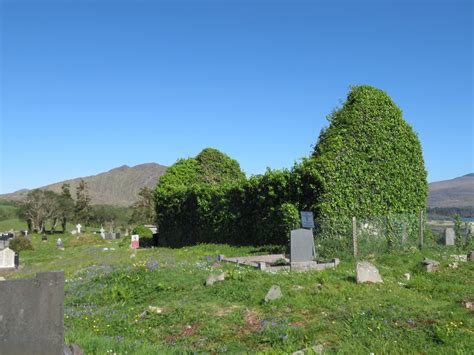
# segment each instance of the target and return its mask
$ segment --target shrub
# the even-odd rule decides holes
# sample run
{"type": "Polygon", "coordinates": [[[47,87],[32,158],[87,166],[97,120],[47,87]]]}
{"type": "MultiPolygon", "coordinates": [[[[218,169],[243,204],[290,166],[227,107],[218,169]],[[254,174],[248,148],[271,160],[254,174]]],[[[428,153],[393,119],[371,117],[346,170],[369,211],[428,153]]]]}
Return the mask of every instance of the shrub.
{"type": "Polygon", "coordinates": [[[32,243],[30,239],[22,236],[17,236],[13,238],[12,238],[9,243],[9,248],[18,253],[21,251],[26,250],[34,250],[33,244],[32,243]]]}
{"type": "Polygon", "coordinates": [[[132,234],[136,234],[143,238],[149,237],[149,238],[153,237],[153,235],[152,231],[148,228],[142,225],[138,225],[133,229],[132,234]]]}
{"type": "Polygon", "coordinates": [[[392,214],[417,212],[426,208],[427,189],[426,172],[423,159],[421,146],[417,136],[410,125],[403,120],[402,112],[385,92],[369,86],[364,85],[352,88],[344,105],[329,116],[330,126],[321,132],[310,163],[316,172],[313,176],[315,186],[319,191],[312,207],[323,227],[335,234],[346,231],[341,230],[341,225],[350,226],[350,217],[382,216],[392,214]]]}

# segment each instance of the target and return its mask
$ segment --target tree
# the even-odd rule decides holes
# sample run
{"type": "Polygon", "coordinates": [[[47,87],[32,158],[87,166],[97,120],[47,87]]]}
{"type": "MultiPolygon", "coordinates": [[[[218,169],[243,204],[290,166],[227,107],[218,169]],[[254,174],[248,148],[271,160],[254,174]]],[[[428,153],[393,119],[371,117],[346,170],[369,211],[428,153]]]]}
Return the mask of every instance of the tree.
{"type": "Polygon", "coordinates": [[[75,216],[76,220],[85,224],[87,224],[91,217],[91,208],[90,204],[91,200],[89,196],[88,191],[87,183],[82,179],[81,179],[76,189],[75,216]]]}
{"type": "Polygon", "coordinates": [[[63,233],[66,231],[66,226],[68,221],[73,217],[74,213],[74,201],[71,195],[70,190],[70,184],[64,183],[61,187],[62,192],[59,197],[60,212],[59,216],[63,233]]]}
{"type": "Polygon", "coordinates": [[[27,222],[30,231],[35,231],[42,234],[45,230],[45,225],[48,220],[53,221],[58,218],[60,212],[59,195],[53,192],[46,190],[35,189],[29,192],[26,197],[19,210],[19,217],[23,219],[27,222]]]}
{"type": "Polygon", "coordinates": [[[133,211],[131,219],[131,223],[152,224],[156,223],[155,203],[154,194],[153,190],[145,186],[139,190],[139,200],[132,205],[131,207],[133,211]]]}
{"type": "Polygon", "coordinates": [[[354,216],[358,217],[381,216],[397,213],[412,213],[425,210],[428,186],[420,141],[410,125],[402,118],[402,112],[384,91],[365,85],[351,88],[347,100],[342,107],[334,112],[328,118],[331,126],[321,132],[312,157],[314,185],[318,195],[312,207],[322,224],[337,231],[337,224],[348,224],[342,219],[348,219],[354,216]]]}

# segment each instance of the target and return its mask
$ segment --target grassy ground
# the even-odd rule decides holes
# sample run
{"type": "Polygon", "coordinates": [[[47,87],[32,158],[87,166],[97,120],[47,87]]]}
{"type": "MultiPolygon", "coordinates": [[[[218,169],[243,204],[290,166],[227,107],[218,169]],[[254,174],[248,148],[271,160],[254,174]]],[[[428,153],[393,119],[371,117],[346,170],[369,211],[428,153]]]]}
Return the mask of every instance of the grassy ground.
{"type": "Polygon", "coordinates": [[[82,240],[66,235],[60,236],[65,243],[65,251],[55,249],[55,237],[43,242],[34,234],[35,250],[21,252],[22,270],[2,275],[8,278],[32,277],[37,271],[64,270],[66,275],[65,321],[66,341],[80,344],[87,354],[157,354],[177,352],[232,352],[288,353],[317,344],[322,344],[326,352],[363,353],[471,353],[474,346],[474,313],[463,305],[467,301],[474,302],[474,263],[460,263],[456,270],[447,266],[453,261],[451,254],[461,254],[460,250],[445,248],[418,251],[414,249],[399,253],[368,258],[380,269],[384,284],[355,284],[355,259],[342,260],[338,268],[317,272],[300,273],[282,272],[273,274],[214,261],[216,254],[231,256],[265,253],[264,249],[245,247],[239,248],[222,245],[206,245],[177,249],[159,248],[138,250],[134,258],[125,243],[90,237],[82,240]],[[441,261],[441,272],[427,275],[418,265],[425,256],[441,261]],[[271,285],[280,285],[283,295],[281,299],[265,304],[263,299],[271,285]],[[207,287],[203,284],[210,273],[226,272],[226,280],[207,287]],[[146,264],[151,261],[159,264],[153,271],[146,264]],[[411,281],[404,280],[403,273],[412,273],[411,281]]]}

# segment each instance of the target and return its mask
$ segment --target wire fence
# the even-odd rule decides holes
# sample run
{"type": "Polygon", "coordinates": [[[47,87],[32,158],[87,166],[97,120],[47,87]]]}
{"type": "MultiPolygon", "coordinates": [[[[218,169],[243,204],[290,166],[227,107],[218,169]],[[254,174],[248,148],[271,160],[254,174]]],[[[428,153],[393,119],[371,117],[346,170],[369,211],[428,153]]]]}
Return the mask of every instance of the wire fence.
{"type": "MultiPolygon", "coordinates": [[[[414,248],[426,248],[446,246],[445,239],[446,228],[451,228],[452,226],[427,222],[424,213],[397,214],[384,216],[375,216],[363,218],[342,218],[328,229],[323,225],[316,229],[315,234],[316,248],[320,257],[332,257],[336,255],[350,254],[356,257],[361,257],[373,254],[380,254],[406,250],[414,248]]],[[[456,230],[455,247],[468,249],[474,246],[474,224],[465,224],[456,230]]]]}

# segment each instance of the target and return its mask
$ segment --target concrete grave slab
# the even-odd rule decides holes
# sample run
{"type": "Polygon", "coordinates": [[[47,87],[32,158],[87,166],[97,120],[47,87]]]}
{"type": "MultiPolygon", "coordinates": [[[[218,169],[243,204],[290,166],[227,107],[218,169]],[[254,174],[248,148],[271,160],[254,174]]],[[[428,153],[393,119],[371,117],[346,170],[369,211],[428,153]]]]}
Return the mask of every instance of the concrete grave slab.
{"type": "Polygon", "coordinates": [[[315,252],[314,240],[312,231],[307,229],[298,229],[291,231],[290,242],[291,254],[290,259],[292,263],[297,262],[302,262],[313,261],[316,255],[315,252]]]}

